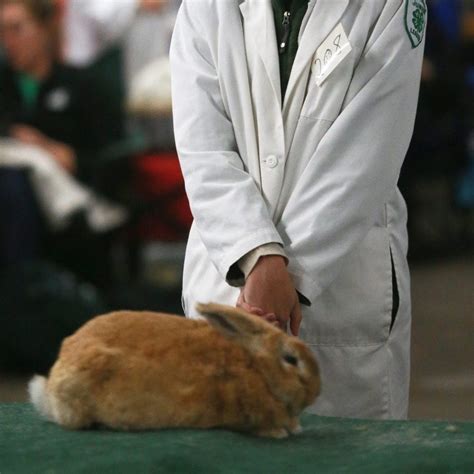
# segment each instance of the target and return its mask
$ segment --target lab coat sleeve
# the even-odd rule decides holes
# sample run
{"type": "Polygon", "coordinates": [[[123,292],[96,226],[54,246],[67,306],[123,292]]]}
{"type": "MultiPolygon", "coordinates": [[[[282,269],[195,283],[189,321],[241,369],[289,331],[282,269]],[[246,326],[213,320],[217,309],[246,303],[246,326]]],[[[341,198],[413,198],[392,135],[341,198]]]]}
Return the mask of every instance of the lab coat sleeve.
{"type": "Polygon", "coordinates": [[[178,15],[172,40],[170,55],[172,75],[172,90],[175,139],[190,205],[198,232],[211,260],[220,274],[230,283],[239,280],[229,274],[231,267],[235,270],[239,259],[253,249],[268,242],[283,243],[276,229],[263,199],[253,179],[246,170],[238,150],[232,124],[223,104],[217,71],[206,35],[213,27],[200,21],[206,16],[203,10],[205,3],[184,0],[178,15]]]}
{"type": "Polygon", "coordinates": [[[278,228],[283,238],[296,288],[312,302],[336,279],[346,257],[364,238],[375,224],[377,214],[394,193],[400,170],[412,136],[417,106],[424,42],[414,49],[405,28],[405,1],[389,16],[388,8],[393,8],[394,3],[389,0],[376,25],[356,68],[341,111],[317,147],[288,202],[278,228]]]}

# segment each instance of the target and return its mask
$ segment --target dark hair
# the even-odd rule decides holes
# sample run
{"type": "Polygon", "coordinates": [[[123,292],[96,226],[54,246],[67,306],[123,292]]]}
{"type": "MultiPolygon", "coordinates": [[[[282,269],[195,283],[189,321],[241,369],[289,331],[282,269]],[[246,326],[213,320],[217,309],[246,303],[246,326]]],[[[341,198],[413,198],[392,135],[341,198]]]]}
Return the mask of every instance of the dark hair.
{"type": "Polygon", "coordinates": [[[57,0],[0,0],[0,6],[7,4],[19,4],[24,6],[39,23],[47,23],[55,19],[57,15],[57,0]]]}

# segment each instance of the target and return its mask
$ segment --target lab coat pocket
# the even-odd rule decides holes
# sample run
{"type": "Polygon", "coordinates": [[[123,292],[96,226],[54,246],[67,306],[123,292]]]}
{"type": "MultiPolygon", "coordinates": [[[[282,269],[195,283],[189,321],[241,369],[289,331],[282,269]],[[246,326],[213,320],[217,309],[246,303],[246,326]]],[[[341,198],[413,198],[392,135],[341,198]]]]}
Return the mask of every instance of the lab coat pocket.
{"type": "Polygon", "coordinates": [[[392,249],[390,249],[391,264],[392,284],[392,298],[391,313],[391,317],[390,332],[391,332],[395,324],[399,309],[400,309],[400,298],[398,285],[397,274],[392,252],[392,249]]]}
{"type": "Polygon", "coordinates": [[[303,322],[301,332],[302,338],[310,344],[342,346],[366,346],[383,344],[388,339],[392,321],[392,274],[389,239],[386,227],[373,227],[358,247],[347,257],[337,278],[320,296],[313,304],[311,308],[303,308],[303,322]]]}

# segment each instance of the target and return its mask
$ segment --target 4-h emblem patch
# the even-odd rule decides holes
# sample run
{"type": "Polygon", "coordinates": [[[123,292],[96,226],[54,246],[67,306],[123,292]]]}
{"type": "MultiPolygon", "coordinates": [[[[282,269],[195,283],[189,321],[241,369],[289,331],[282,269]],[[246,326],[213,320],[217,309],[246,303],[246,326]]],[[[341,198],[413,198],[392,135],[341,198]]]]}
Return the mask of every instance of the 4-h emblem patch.
{"type": "Polygon", "coordinates": [[[408,35],[414,49],[419,46],[423,39],[426,24],[427,14],[427,7],[426,0],[406,0],[405,24],[408,35]]]}

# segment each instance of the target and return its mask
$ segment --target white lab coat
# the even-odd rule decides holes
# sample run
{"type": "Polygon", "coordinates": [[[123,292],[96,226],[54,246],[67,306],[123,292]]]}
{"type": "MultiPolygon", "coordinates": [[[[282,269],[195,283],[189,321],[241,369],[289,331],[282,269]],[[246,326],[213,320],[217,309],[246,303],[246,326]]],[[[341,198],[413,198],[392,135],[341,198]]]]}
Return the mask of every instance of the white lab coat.
{"type": "Polygon", "coordinates": [[[304,306],[301,336],[317,354],[322,374],[322,393],[312,410],[318,414],[362,417],[401,418],[407,415],[408,395],[410,323],[410,287],[407,260],[406,206],[395,184],[413,132],[424,44],[414,48],[406,28],[406,0],[312,0],[301,28],[299,46],[283,105],[281,101],[277,44],[270,0],[184,0],[176,23],[171,50],[175,135],[189,200],[195,220],[188,241],[183,280],[183,300],[187,316],[196,317],[195,302],[208,301],[235,304],[239,291],[225,281],[231,266],[254,247],[270,242],[281,242],[289,258],[289,270],[299,291],[312,302],[310,307],[304,306]],[[353,50],[319,87],[313,65],[320,46],[341,22],[353,50]],[[391,252],[393,256],[401,304],[391,331],[392,290],[391,252]]]}

